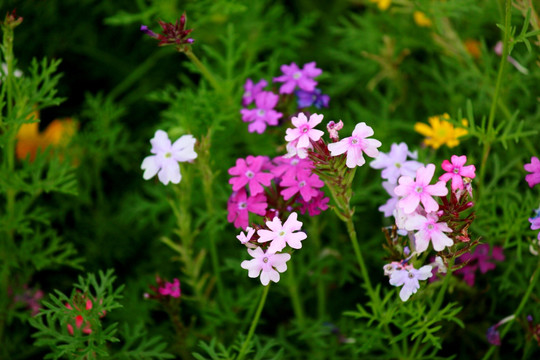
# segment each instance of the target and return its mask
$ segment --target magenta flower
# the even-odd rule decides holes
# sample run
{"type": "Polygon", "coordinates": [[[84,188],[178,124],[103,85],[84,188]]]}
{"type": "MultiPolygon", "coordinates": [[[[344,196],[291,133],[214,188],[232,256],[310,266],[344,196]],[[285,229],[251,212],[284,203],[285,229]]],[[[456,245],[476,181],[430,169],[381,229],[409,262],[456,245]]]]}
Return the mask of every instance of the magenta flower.
{"type": "Polygon", "coordinates": [[[426,251],[430,241],[433,243],[433,249],[438,252],[444,250],[445,247],[453,246],[453,242],[444,232],[452,232],[452,229],[444,222],[437,222],[438,218],[436,214],[431,213],[424,216],[417,214],[407,219],[407,223],[406,227],[409,229],[418,230],[415,234],[414,238],[415,238],[416,251],[419,253],[426,251]]]}
{"type": "Polygon", "coordinates": [[[444,160],[441,166],[446,173],[440,176],[439,180],[447,182],[451,179],[452,183],[451,187],[454,191],[458,189],[465,189],[462,177],[466,177],[471,179],[475,177],[475,166],[473,165],[464,166],[467,160],[466,155],[460,156],[452,155],[451,162],[444,160]]]}
{"type": "Polygon", "coordinates": [[[297,221],[297,213],[293,212],[289,216],[283,225],[281,221],[277,216],[271,221],[266,222],[266,226],[271,230],[262,229],[257,231],[259,238],[259,243],[262,243],[272,241],[267,251],[267,252],[274,253],[282,250],[287,245],[294,249],[300,249],[302,246],[301,241],[307,238],[307,235],[303,232],[299,231],[302,226],[302,222],[297,221]]]}
{"type": "Polygon", "coordinates": [[[347,152],[346,166],[353,169],[356,166],[361,166],[366,162],[362,154],[363,152],[367,155],[373,158],[377,157],[379,153],[377,148],[381,146],[381,142],[374,139],[366,139],[374,134],[373,129],[363,122],[356,125],[351,137],[344,138],[338,142],[329,144],[328,149],[332,156],[337,156],[347,152]]]}
{"type": "Polygon", "coordinates": [[[317,195],[312,197],[310,201],[306,201],[301,197],[297,200],[301,204],[300,211],[303,215],[307,211],[310,216],[315,216],[328,209],[329,198],[325,196],[324,192],[318,191],[317,195]]]}
{"type": "Polygon", "coordinates": [[[323,131],[315,129],[315,126],[319,124],[323,119],[323,115],[312,114],[308,120],[304,113],[299,113],[297,117],[292,117],[291,121],[295,128],[287,128],[285,139],[288,143],[294,142],[295,146],[293,148],[294,153],[292,154],[289,151],[289,155],[294,155],[297,153],[300,158],[307,158],[307,151],[298,151],[301,149],[312,149],[311,141],[318,141],[324,133],[323,131]]]}
{"type": "Polygon", "coordinates": [[[411,295],[417,292],[420,287],[419,280],[425,280],[429,279],[432,275],[432,266],[428,265],[424,265],[418,270],[412,267],[408,267],[401,269],[396,269],[391,272],[390,277],[390,284],[394,286],[403,286],[399,294],[402,301],[407,301],[411,295]]]}
{"type": "Polygon", "coordinates": [[[234,222],[234,227],[240,227],[245,229],[249,224],[249,212],[262,216],[266,214],[266,209],[268,206],[266,198],[263,194],[247,197],[246,189],[241,189],[237,192],[233,192],[228,202],[228,216],[227,218],[228,222],[234,222]]]}
{"type": "Polygon", "coordinates": [[[162,130],[156,130],[154,137],[149,141],[152,145],[151,153],[156,155],[147,156],[143,161],[140,168],[144,171],[143,177],[146,181],[157,174],[160,181],[166,186],[169,182],[177,184],[181,181],[181,176],[179,162],[193,161],[197,156],[194,150],[196,139],[191,135],[184,135],[177,140],[172,144],[166,132],[162,130]]]}
{"type": "Polygon", "coordinates": [[[305,64],[302,70],[294,63],[290,65],[282,65],[281,69],[284,75],[273,78],[274,82],[283,82],[279,91],[280,94],[290,94],[295,90],[296,86],[305,91],[312,92],[315,90],[317,83],[313,78],[319,76],[323,70],[316,68],[316,62],[311,62],[306,64],[305,64]]]}
{"type": "Polygon", "coordinates": [[[390,153],[386,153],[380,152],[378,156],[370,164],[370,166],[375,169],[383,169],[381,174],[383,179],[385,179],[394,184],[396,184],[399,177],[404,175],[407,176],[414,177],[417,169],[424,165],[416,160],[407,160],[407,156],[413,159],[417,158],[416,152],[411,154],[406,143],[403,142],[399,144],[392,143],[390,153]]]}
{"type": "Polygon", "coordinates": [[[278,126],[278,119],[282,117],[282,113],[275,111],[274,108],[277,104],[279,100],[279,96],[271,92],[262,91],[255,96],[255,102],[256,108],[252,109],[241,109],[242,119],[245,122],[250,122],[248,129],[249,132],[255,132],[262,134],[266,129],[267,125],[278,126]]]}
{"type": "Polygon", "coordinates": [[[280,279],[279,273],[281,273],[287,270],[286,262],[291,258],[291,254],[276,254],[268,250],[265,252],[259,247],[255,249],[247,249],[248,253],[254,258],[251,260],[246,260],[241,263],[241,267],[249,271],[247,275],[251,278],[257,278],[260,274],[260,281],[265,286],[269,284],[270,280],[277,283],[280,279]]]}
{"type": "Polygon", "coordinates": [[[168,295],[174,298],[179,298],[181,295],[180,283],[178,279],[176,278],[175,278],[172,283],[168,282],[165,282],[163,286],[158,289],[159,293],[162,295],[168,295]]]}
{"type": "Polygon", "coordinates": [[[318,188],[324,187],[324,182],[315,174],[301,174],[295,177],[284,177],[280,183],[280,186],[285,188],[280,193],[286,201],[287,200],[297,193],[299,193],[304,201],[310,201],[312,197],[318,196],[319,192],[318,188]]]}
{"type": "Polygon", "coordinates": [[[251,104],[255,99],[257,95],[263,91],[263,90],[267,85],[267,81],[263,79],[258,82],[257,84],[253,84],[253,82],[251,79],[247,79],[247,80],[244,86],[245,91],[243,95],[242,102],[243,106],[247,106],[251,104]]]}
{"type": "Polygon", "coordinates": [[[398,202],[398,206],[404,210],[405,214],[409,214],[415,211],[418,206],[421,202],[426,212],[432,212],[439,209],[439,204],[431,196],[446,196],[448,192],[444,182],[440,181],[433,185],[429,185],[435,171],[435,164],[429,164],[425,167],[419,168],[416,173],[416,180],[408,176],[403,176],[399,178],[399,185],[394,189],[395,194],[402,197],[398,202]]]}
{"type": "Polygon", "coordinates": [[[470,286],[474,286],[476,269],[477,271],[479,269],[482,274],[494,269],[497,266],[490,260],[503,261],[505,258],[502,247],[498,246],[494,246],[490,255],[490,244],[481,244],[476,247],[473,254],[465,253],[457,259],[459,263],[468,263],[463,267],[455,271],[455,274],[462,275],[465,282],[470,286]]]}
{"type": "Polygon", "coordinates": [[[536,157],[531,157],[531,163],[525,164],[524,167],[525,170],[531,173],[532,174],[527,174],[525,178],[531,188],[536,185],[540,183],[540,160],[536,157]]]}
{"type": "Polygon", "coordinates": [[[273,159],[276,164],[276,166],[271,169],[272,175],[273,173],[276,178],[281,177],[294,177],[303,174],[309,175],[314,166],[311,160],[305,159],[301,159],[296,156],[289,158],[281,156],[273,159]]]}
{"type": "Polygon", "coordinates": [[[263,186],[269,186],[274,176],[270,173],[266,173],[261,170],[267,158],[260,156],[254,157],[249,155],[246,160],[237,158],[236,165],[228,170],[229,174],[235,176],[228,180],[232,187],[233,191],[238,191],[248,184],[251,196],[253,196],[264,192],[263,186]]]}

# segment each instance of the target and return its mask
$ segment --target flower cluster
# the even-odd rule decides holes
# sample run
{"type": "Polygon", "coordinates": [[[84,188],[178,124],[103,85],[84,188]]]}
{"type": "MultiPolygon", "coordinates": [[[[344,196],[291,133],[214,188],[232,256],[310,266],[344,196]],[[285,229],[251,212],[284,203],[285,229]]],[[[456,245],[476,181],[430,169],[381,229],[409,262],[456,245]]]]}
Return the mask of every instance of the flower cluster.
{"type": "Polygon", "coordinates": [[[443,145],[452,148],[460,144],[458,138],[468,134],[468,130],[464,127],[467,127],[468,123],[466,119],[462,119],[462,124],[464,128],[459,127],[455,129],[454,125],[449,122],[450,116],[446,113],[442,114],[444,115],[428,117],[428,121],[431,127],[423,123],[416,123],[414,127],[415,131],[425,136],[424,145],[437,149],[443,145]]]}
{"type": "Polygon", "coordinates": [[[187,52],[190,44],[194,43],[194,39],[188,36],[194,29],[186,29],[186,15],[185,13],[174,23],[167,23],[160,20],[158,22],[162,29],[162,34],[157,34],[151,30],[145,25],[141,25],[140,30],[147,35],[158,40],[159,40],[158,46],[174,45],[179,52],[187,52]]]}
{"type": "Polygon", "coordinates": [[[149,286],[152,291],[151,293],[145,293],[143,298],[150,299],[156,299],[159,301],[166,301],[170,299],[177,299],[181,297],[180,281],[176,278],[173,279],[173,282],[168,282],[164,280],[158,276],[156,276],[156,284],[149,286]]]}
{"type": "Polygon", "coordinates": [[[481,244],[476,247],[473,253],[465,253],[455,260],[457,264],[466,264],[454,272],[457,275],[463,276],[463,280],[470,286],[474,286],[476,273],[478,270],[483,274],[491,270],[495,269],[496,266],[493,260],[498,261],[504,261],[505,258],[502,247],[494,245],[490,253],[490,244],[481,244]]]}
{"type": "Polygon", "coordinates": [[[316,88],[318,83],[313,79],[322,73],[322,70],[317,68],[315,62],[311,62],[304,65],[301,70],[294,62],[289,65],[282,65],[281,68],[283,75],[274,78],[273,82],[282,84],[279,89],[279,95],[271,91],[264,90],[268,85],[267,81],[263,79],[256,83],[251,79],[247,79],[244,88],[244,93],[242,99],[242,103],[243,107],[240,111],[244,122],[249,122],[248,131],[261,134],[266,130],[267,126],[277,126],[289,107],[289,103],[293,98],[289,95],[293,93],[297,96],[297,108],[301,109],[313,106],[317,108],[328,107],[329,99],[328,95],[322,94],[321,90],[316,88]],[[276,110],[278,107],[283,110],[276,110]]]}
{"type": "MultiPolygon", "coordinates": [[[[427,267],[421,267],[424,271],[420,277],[407,264],[412,258],[426,251],[430,245],[440,256],[435,264],[442,272],[446,266],[443,262],[443,258],[454,257],[462,254],[477,243],[469,242],[468,229],[474,217],[473,212],[463,217],[462,213],[473,206],[471,181],[475,176],[475,169],[474,165],[465,166],[467,156],[459,156],[453,155],[450,160],[444,160],[441,167],[445,172],[435,184],[431,184],[436,168],[435,164],[429,164],[425,166],[414,160],[407,161],[407,156],[416,159],[416,154],[409,152],[406,144],[394,144],[389,154],[382,153],[370,166],[383,170],[383,178],[388,181],[384,183],[385,188],[393,197],[379,209],[386,214],[393,213],[399,235],[407,235],[410,240],[410,247],[406,247],[392,239],[390,245],[394,242],[396,246],[408,250],[401,255],[407,258],[399,262],[393,262],[387,266],[397,263],[401,264],[400,271],[409,270],[410,279],[417,279],[424,280],[430,278],[431,274],[427,275],[427,267]],[[442,251],[457,243],[468,243],[458,252],[443,255],[442,251]],[[448,191],[447,184],[451,179],[451,191],[448,191]],[[397,185],[392,183],[397,179],[397,185]]],[[[417,282],[411,283],[395,280],[402,279],[404,275],[390,275],[390,284],[396,286],[405,286],[409,283],[407,290],[400,292],[401,300],[406,301],[417,288],[417,282]]],[[[434,266],[429,265],[430,272],[434,266]]]]}
{"type": "MultiPolygon", "coordinates": [[[[66,325],[68,331],[70,335],[74,335],[74,334],[75,328],[78,330],[85,334],[91,334],[93,331],[91,323],[87,319],[91,317],[90,313],[93,308],[93,304],[95,300],[93,301],[84,294],[77,292],[74,296],[70,303],[66,303],[65,306],[74,316],[73,319],[74,320],[66,325]],[[73,325],[75,325],[74,329],[73,325]]],[[[99,319],[105,316],[107,312],[103,311],[99,315],[99,319]]]]}
{"type": "Polygon", "coordinates": [[[177,140],[172,144],[166,132],[162,130],[157,130],[154,136],[150,141],[152,146],[151,151],[152,155],[145,158],[141,165],[141,169],[144,170],[143,178],[147,180],[153,177],[157,174],[159,181],[166,185],[170,182],[177,185],[181,179],[181,175],[179,162],[192,162],[197,156],[194,147],[196,140],[192,135],[184,135],[177,140]]]}

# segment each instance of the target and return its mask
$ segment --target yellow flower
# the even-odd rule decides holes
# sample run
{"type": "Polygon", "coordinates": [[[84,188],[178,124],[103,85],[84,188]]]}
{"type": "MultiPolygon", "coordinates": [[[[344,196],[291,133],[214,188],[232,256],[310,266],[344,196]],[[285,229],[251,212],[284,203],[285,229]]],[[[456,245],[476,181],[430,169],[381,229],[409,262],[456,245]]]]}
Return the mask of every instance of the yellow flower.
{"type": "Polygon", "coordinates": [[[423,27],[431,27],[432,25],[432,21],[422,12],[418,11],[414,11],[413,16],[415,22],[418,26],[423,27]]]}
{"type": "MultiPolygon", "coordinates": [[[[46,129],[41,134],[38,129],[38,122],[23,124],[20,128],[17,134],[16,155],[17,159],[24,159],[28,157],[30,161],[33,161],[38,150],[42,152],[50,146],[55,147],[65,146],[70,140],[76,132],[78,126],[77,122],[70,118],[56,119],[50,123],[46,129]]],[[[28,118],[38,119],[39,114],[35,112],[28,118]]]]}
{"type": "MultiPolygon", "coordinates": [[[[423,123],[416,123],[414,127],[415,131],[425,136],[424,144],[438,150],[441,145],[446,145],[450,148],[457,146],[459,142],[458,138],[468,134],[468,130],[464,128],[456,128],[449,122],[444,119],[450,119],[450,115],[446,114],[429,117],[428,121],[431,127],[423,123]]],[[[468,123],[466,119],[462,119],[462,125],[466,127],[468,123]]]]}
{"type": "Polygon", "coordinates": [[[383,11],[387,9],[388,9],[391,4],[391,0],[369,0],[373,3],[377,3],[378,8],[383,11]]]}

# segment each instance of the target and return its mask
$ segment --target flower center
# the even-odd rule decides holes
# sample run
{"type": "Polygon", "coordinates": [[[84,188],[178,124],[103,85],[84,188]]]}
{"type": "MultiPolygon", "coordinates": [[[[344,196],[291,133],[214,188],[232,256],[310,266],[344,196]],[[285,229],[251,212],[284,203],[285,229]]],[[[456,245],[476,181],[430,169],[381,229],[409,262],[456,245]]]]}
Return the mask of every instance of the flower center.
{"type": "Polygon", "coordinates": [[[303,125],[301,129],[302,134],[303,133],[307,133],[309,130],[309,126],[307,125],[303,125]]]}
{"type": "Polygon", "coordinates": [[[246,92],[245,92],[243,97],[247,98],[251,97],[251,93],[252,92],[248,91],[246,92]]]}
{"type": "Polygon", "coordinates": [[[417,193],[422,193],[423,191],[423,187],[421,186],[417,186],[416,185],[415,190],[417,193]]]}
{"type": "Polygon", "coordinates": [[[302,181],[298,183],[298,187],[300,187],[300,188],[305,186],[306,184],[306,182],[304,181],[302,181]]]}
{"type": "Polygon", "coordinates": [[[264,257],[263,260],[264,263],[268,263],[269,260],[268,257],[264,257]]]}
{"type": "Polygon", "coordinates": [[[427,226],[428,230],[433,230],[434,229],[434,225],[432,224],[430,224],[427,226]]]}
{"type": "Polygon", "coordinates": [[[457,167],[453,169],[453,173],[455,174],[458,174],[459,172],[459,167],[458,169],[457,167]]]}
{"type": "Polygon", "coordinates": [[[296,166],[299,162],[299,159],[294,159],[293,160],[292,159],[290,163],[292,166],[296,166]]]}
{"type": "Polygon", "coordinates": [[[247,202],[239,202],[238,205],[238,209],[241,209],[242,210],[247,208],[247,202]]]}
{"type": "Polygon", "coordinates": [[[314,101],[314,103],[317,99],[317,95],[312,95],[312,101],[314,101]]]}
{"type": "Polygon", "coordinates": [[[300,72],[295,72],[293,75],[293,79],[298,80],[302,75],[302,73],[300,72]]]}
{"type": "Polygon", "coordinates": [[[254,172],[250,170],[247,170],[245,174],[246,176],[246,177],[250,178],[250,179],[254,177],[254,172]]]}
{"type": "Polygon", "coordinates": [[[277,234],[280,236],[284,236],[285,235],[285,231],[283,230],[282,230],[277,234]]]}
{"type": "Polygon", "coordinates": [[[172,155],[171,152],[167,152],[164,156],[165,158],[169,158],[173,156],[172,155]]]}
{"type": "Polygon", "coordinates": [[[399,167],[400,169],[402,165],[400,164],[402,163],[397,162],[395,163],[395,167],[399,169],[399,167]]]}
{"type": "Polygon", "coordinates": [[[408,274],[408,278],[413,279],[414,278],[414,274],[410,272],[408,274]]]}
{"type": "Polygon", "coordinates": [[[356,137],[352,137],[350,141],[350,144],[354,146],[356,146],[360,144],[360,140],[357,138],[356,137]]]}
{"type": "Polygon", "coordinates": [[[259,117],[263,117],[265,115],[266,111],[262,109],[259,109],[257,112],[257,114],[259,117]]]}

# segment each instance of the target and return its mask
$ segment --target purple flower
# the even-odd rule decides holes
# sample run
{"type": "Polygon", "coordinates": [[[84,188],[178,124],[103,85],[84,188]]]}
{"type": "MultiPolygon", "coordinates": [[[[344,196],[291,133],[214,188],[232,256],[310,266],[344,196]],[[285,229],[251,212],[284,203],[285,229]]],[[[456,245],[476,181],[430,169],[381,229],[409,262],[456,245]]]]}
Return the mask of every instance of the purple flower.
{"type": "Polygon", "coordinates": [[[403,286],[400,292],[400,296],[401,300],[405,302],[409,299],[411,295],[417,292],[420,287],[419,280],[425,280],[429,279],[432,275],[432,266],[426,265],[417,270],[413,266],[408,266],[402,269],[396,269],[391,272],[390,277],[390,284],[394,286],[403,286]]]}
{"type": "Polygon", "coordinates": [[[540,160],[536,157],[531,157],[531,163],[525,164],[524,167],[525,170],[531,173],[531,174],[526,175],[525,178],[531,188],[536,185],[540,183],[540,160]]]}
{"type": "Polygon", "coordinates": [[[230,179],[228,183],[232,185],[232,191],[237,191],[247,185],[249,185],[250,194],[253,196],[264,192],[263,186],[269,186],[274,176],[270,173],[262,172],[262,168],[267,158],[263,156],[252,157],[254,156],[248,156],[246,160],[237,158],[236,165],[228,170],[228,174],[235,176],[230,179]]]}
{"type": "Polygon", "coordinates": [[[476,270],[480,269],[480,273],[485,273],[488,271],[492,270],[497,266],[490,260],[502,261],[505,259],[502,247],[498,246],[494,246],[490,255],[490,244],[481,244],[476,247],[473,254],[465,253],[458,258],[458,263],[468,263],[464,267],[455,271],[455,274],[462,275],[465,282],[470,286],[474,286],[476,270]]]}
{"type": "Polygon", "coordinates": [[[471,179],[475,177],[475,166],[473,165],[464,166],[468,158],[465,155],[461,156],[452,155],[451,162],[444,160],[441,166],[446,173],[440,176],[439,180],[446,182],[448,182],[451,178],[452,182],[452,190],[463,189],[465,188],[462,177],[466,177],[471,179]]]}
{"type": "Polygon", "coordinates": [[[302,70],[294,63],[287,65],[282,65],[281,69],[284,75],[274,78],[274,82],[283,82],[279,91],[280,94],[290,94],[295,90],[296,86],[305,91],[312,92],[315,90],[317,83],[313,78],[319,76],[323,70],[316,68],[316,62],[311,62],[306,64],[305,64],[302,70]]]}
{"type": "Polygon", "coordinates": [[[165,282],[163,286],[158,289],[159,293],[162,295],[168,295],[174,298],[179,298],[181,295],[180,283],[178,279],[176,278],[175,278],[172,283],[168,282],[165,282]]]}
{"type": "Polygon", "coordinates": [[[246,229],[249,224],[249,212],[262,216],[266,214],[266,209],[268,206],[266,197],[262,194],[248,197],[246,191],[242,187],[238,192],[234,192],[229,199],[227,208],[228,212],[227,220],[230,222],[234,222],[234,226],[246,229]]]}
{"type": "Polygon", "coordinates": [[[500,346],[501,345],[500,334],[498,330],[496,325],[489,327],[487,331],[486,332],[486,337],[489,343],[496,346],[500,346]]]}
{"type": "Polygon", "coordinates": [[[309,107],[313,105],[319,109],[322,107],[328,107],[328,105],[330,98],[328,95],[322,93],[320,89],[315,89],[312,91],[298,90],[294,93],[297,95],[298,105],[299,108],[305,108],[309,107]]]}
{"type": "Polygon", "coordinates": [[[282,113],[275,111],[274,108],[277,104],[279,100],[279,96],[271,92],[262,91],[255,96],[255,102],[256,108],[252,109],[241,109],[242,119],[245,122],[251,122],[248,127],[248,132],[255,132],[262,134],[266,129],[267,125],[278,126],[278,119],[282,117],[282,113]]]}
{"type": "Polygon", "coordinates": [[[263,88],[267,86],[267,81],[263,79],[258,82],[258,83],[254,85],[252,80],[248,78],[244,86],[245,91],[243,95],[242,102],[243,106],[247,106],[251,104],[255,99],[257,95],[263,91],[263,88]]]}
{"type": "Polygon", "coordinates": [[[277,283],[280,279],[279,274],[287,270],[286,262],[291,259],[291,254],[276,254],[268,250],[265,252],[259,247],[255,249],[247,249],[248,253],[254,258],[251,260],[246,260],[241,263],[241,267],[249,271],[248,275],[251,279],[260,276],[261,283],[265,286],[270,282],[270,280],[277,283]]]}
{"type": "Polygon", "coordinates": [[[380,152],[378,156],[370,164],[370,166],[375,169],[383,169],[381,174],[383,179],[387,180],[391,183],[396,184],[400,176],[405,176],[414,177],[417,169],[423,166],[423,164],[414,160],[407,160],[407,156],[415,160],[418,154],[409,152],[407,144],[403,142],[399,144],[392,144],[390,152],[386,153],[380,152]]]}

